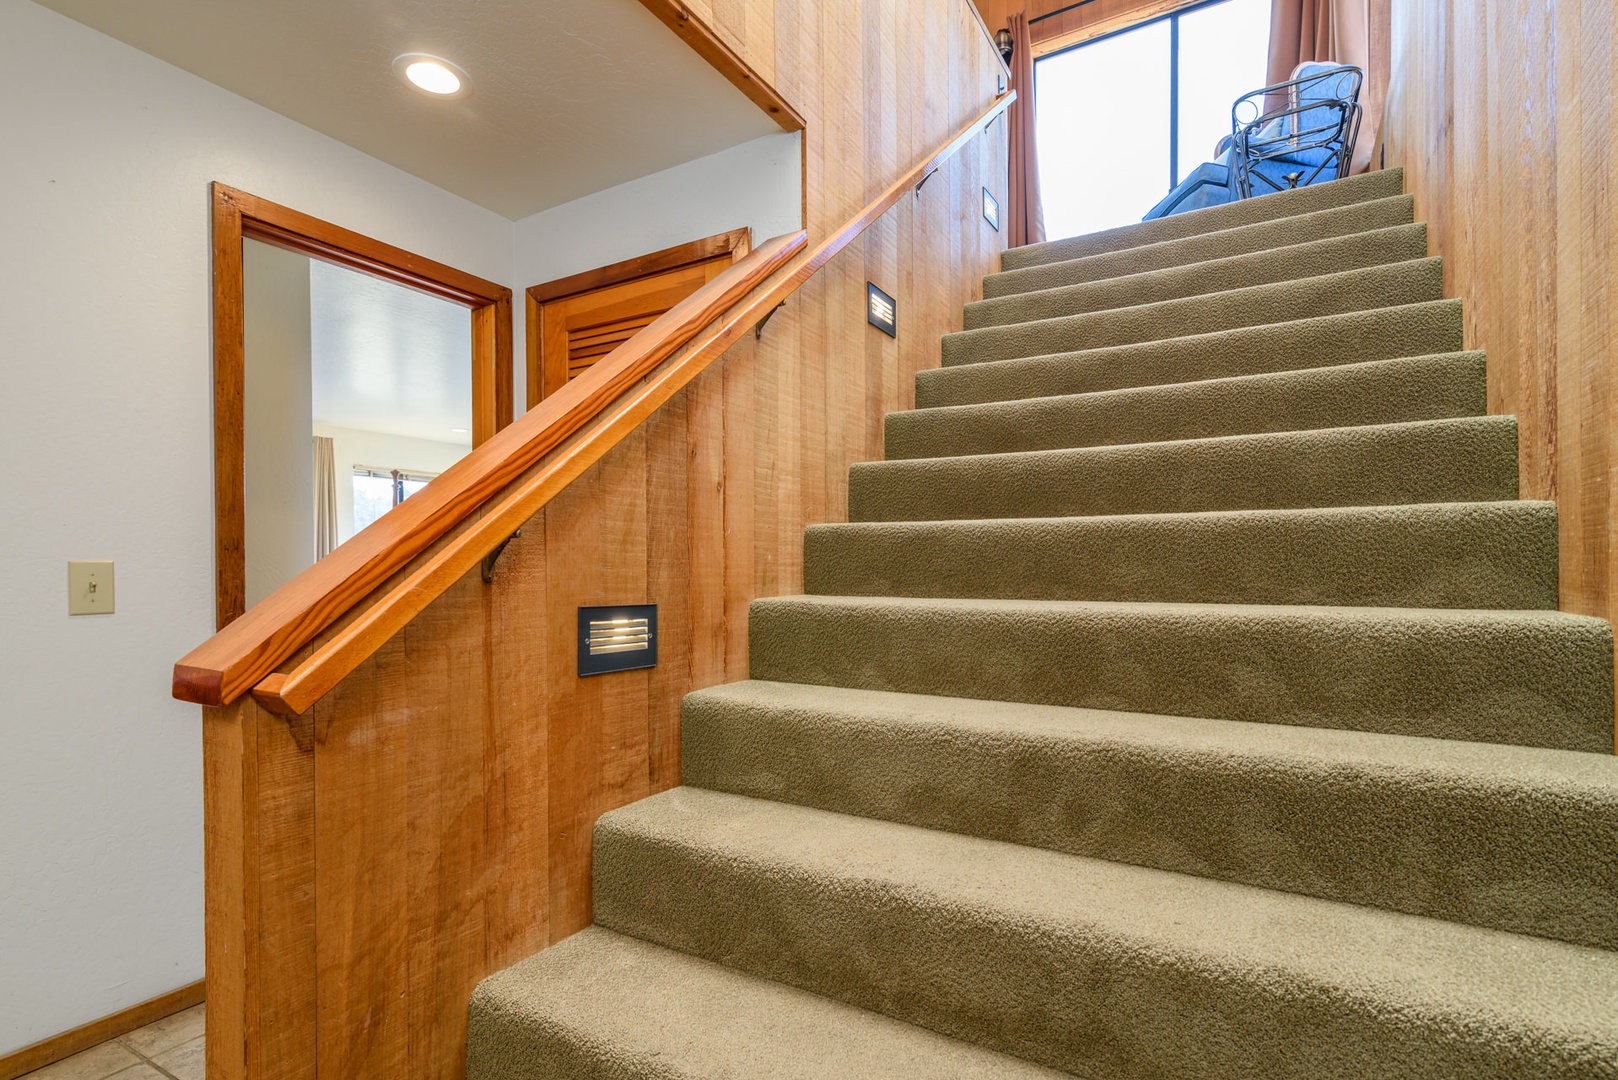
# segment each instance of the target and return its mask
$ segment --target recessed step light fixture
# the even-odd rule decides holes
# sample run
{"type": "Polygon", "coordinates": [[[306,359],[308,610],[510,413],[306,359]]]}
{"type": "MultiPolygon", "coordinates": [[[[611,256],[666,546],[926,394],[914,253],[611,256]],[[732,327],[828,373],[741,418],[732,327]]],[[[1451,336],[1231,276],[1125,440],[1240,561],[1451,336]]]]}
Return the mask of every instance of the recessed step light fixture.
{"type": "Polygon", "coordinates": [[[392,66],[394,73],[403,81],[414,88],[437,97],[461,97],[470,92],[470,82],[465,72],[456,65],[442,58],[422,53],[405,53],[394,59],[392,66]]]}

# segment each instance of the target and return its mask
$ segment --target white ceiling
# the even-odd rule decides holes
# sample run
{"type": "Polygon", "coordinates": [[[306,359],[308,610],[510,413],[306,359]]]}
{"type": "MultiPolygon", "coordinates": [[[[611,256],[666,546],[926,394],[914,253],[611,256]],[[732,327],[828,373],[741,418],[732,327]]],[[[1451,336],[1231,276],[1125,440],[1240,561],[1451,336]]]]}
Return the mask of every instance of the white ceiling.
{"type": "Polygon", "coordinates": [[[635,0],[39,0],[42,4],[514,220],[778,130],[761,111],[635,0]],[[463,99],[436,99],[405,86],[390,70],[395,56],[420,51],[449,59],[468,73],[473,91],[463,99]]]}
{"type": "Polygon", "coordinates": [[[317,260],[311,260],[310,276],[313,421],[334,426],[470,446],[472,403],[471,374],[471,319],[469,309],[425,293],[317,260]]]}

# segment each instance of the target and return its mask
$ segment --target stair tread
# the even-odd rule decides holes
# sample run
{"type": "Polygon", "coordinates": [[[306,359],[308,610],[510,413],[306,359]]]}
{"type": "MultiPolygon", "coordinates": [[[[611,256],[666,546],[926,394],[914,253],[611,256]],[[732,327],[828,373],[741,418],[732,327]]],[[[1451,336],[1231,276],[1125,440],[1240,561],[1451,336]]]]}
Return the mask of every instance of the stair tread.
{"type": "Polygon", "coordinates": [[[1272,284],[1428,257],[1426,225],[1409,224],[1316,240],[1159,269],[1149,269],[1098,280],[978,300],[964,305],[964,324],[967,329],[1026,322],[1072,314],[1105,311],[1268,284],[1272,284]]]}
{"type": "Polygon", "coordinates": [[[1168,239],[1176,239],[1282,217],[1295,216],[1316,210],[1370,201],[1404,193],[1402,169],[1393,168],[1275,193],[1084,235],[1011,249],[1002,253],[1002,268],[1007,270],[1068,260],[1086,255],[1122,250],[1168,239]]]}
{"type": "Polygon", "coordinates": [[[883,427],[887,460],[1051,449],[1330,428],[1483,415],[1487,413],[1485,358],[1480,351],[1346,364],[998,402],[916,409],[888,414],[883,427]]]}
{"type": "Polygon", "coordinates": [[[1403,1064],[1393,1075],[1445,1075],[1459,1063],[1537,1063],[1546,1075],[1578,1075],[1618,1056],[1618,953],[1226,882],[698,789],[678,788],[605,815],[597,825],[596,918],[603,925],[978,1041],[1017,1045],[1026,1057],[1057,1068],[1084,1068],[1117,1053],[1133,1075],[1202,1075],[1199,1063],[1261,1062],[1285,1045],[1282,1069],[1264,1075],[1325,1075],[1358,1053],[1403,1064]],[[1160,1024],[1171,1015],[1182,1023],[1218,1024],[1226,1038],[1195,1039],[1160,1024]],[[1311,1030],[1303,1023],[1325,1007],[1333,1021],[1311,1030]],[[1342,1040],[1344,1024],[1365,1041],[1342,1040]]]}
{"type": "Polygon", "coordinates": [[[1461,303],[1454,300],[1434,300],[1141,342],[928,369],[916,373],[917,405],[923,407],[969,404],[1191,381],[1207,378],[1303,369],[1374,360],[1459,352],[1462,344],[1461,303]]]}
{"type": "Polygon", "coordinates": [[[1436,257],[1412,260],[1127,307],[954,332],[943,336],[942,363],[946,367],[1071,350],[1181,337],[1193,334],[1274,323],[1278,316],[1292,315],[1302,317],[1335,314],[1437,300],[1442,297],[1442,260],[1436,257]]]}
{"type": "Polygon", "coordinates": [[[1550,502],[1508,501],[1036,518],[966,519],[938,522],[847,522],[810,526],[805,535],[805,594],[1295,603],[1368,606],[1556,608],[1558,596],[1556,507],[1550,502]]]}
{"type": "Polygon", "coordinates": [[[1558,611],[1019,599],[799,596],[755,599],[749,613],[750,674],[764,680],[1439,737],[1608,753],[1613,741],[1612,632],[1604,620],[1558,611]]]}
{"type": "Polygon", "coordinates": [[[1407,195],[1394,195],[1368,202],[1338,207],[1151,244],[1120,251],[994,273],[984,277],[983,292],[986,299],[1118,276],[1119,267],[1124,274],[1171,267],[1337,235],[1345,235],[1414,222],[1414,199],[1407,195]]]}
{"type": "Polygon", "coordinates": [[[484,981],[472,997],[469,1074],[486,1080],[538,1080],[748,1078],[775,1080],[863,1080],[870,1077],[923,1080],[946,1076],[986,1080],[1033,1080],[1065,1075],[850,1005],[598,927],[592,927],[484,981]]]}
{"type": "Polygon", "coordinates": [[[1058,612],[1115,611],[1168,616],[1186,620],[1215,619],[1250,616],[1289,622],[1336,621],[1374,623],[1378,622],[1465,626],[1485,624],[1582,628],[1591,629],[1607,626],[1605,619],[1561,610],[1528,610],[1350,606],[1230,603],[1126,602],[1081,600],[921,597],[882,597],[793,595],[758,598],[752,602],[756,608],[779,604],[849,607],[950,608],[961,610],[1016,610],[1058,612]]]}
{"type": "Polygon", "coordinates": [[[1618,950],[1618,759],[1606,755],[1362,732],[758,681],[708,688],[687,697],[682,725],[684,781],[686,785],[1472,923],[1618,950]]]}
{"type": "Polygon", "coordinates": [[[1508,416],[1473,417],[1181,439],[1128,444],[856,463],[850,469],[848,518],[853,521],[1020,517],[1500,500],[1517,496],[1516,423],[1508,416]]]}

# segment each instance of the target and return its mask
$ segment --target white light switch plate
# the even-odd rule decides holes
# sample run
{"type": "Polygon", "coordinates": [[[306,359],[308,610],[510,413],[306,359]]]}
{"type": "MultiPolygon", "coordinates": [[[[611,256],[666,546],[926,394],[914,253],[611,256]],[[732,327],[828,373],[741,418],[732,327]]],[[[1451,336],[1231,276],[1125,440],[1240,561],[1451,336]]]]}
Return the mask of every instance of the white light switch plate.
{"type": "Polygon", "coordinates": [[[68,561],[69,615],[110,614],[114,612],[114,565],[112,561],[68,561]]]}

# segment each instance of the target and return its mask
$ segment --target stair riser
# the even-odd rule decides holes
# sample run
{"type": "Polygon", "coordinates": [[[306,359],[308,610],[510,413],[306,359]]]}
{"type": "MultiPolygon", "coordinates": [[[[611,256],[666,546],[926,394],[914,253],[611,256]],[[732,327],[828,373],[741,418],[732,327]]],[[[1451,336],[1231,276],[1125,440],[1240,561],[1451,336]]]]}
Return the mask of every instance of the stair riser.
{"type": "Polygon", "coordinates": [[[1457,612],[1442,620],[1429,613],[1369,618],[1281,608],[1230,611],[1118,604],[1023,606],[968,600],[850,600],[831,603],[785,598],[754,601],[749,626],[751,678],[771,681],[1469,740],[1602,753],[1612,749],[1612,633],[1603,621],[1576,620],[1549,627],[1530,616],[1457,612]]]}
{"type": "Polygon", "coordinates": [[[916,376],[917,408],[985,403],[1325,367],[1342,364],[1455,352],[1462,348],[1462,313],[1460,301],[1438,301],[1080,352],[925,370],[916,376]]]}
{"type": "Polygon", "coordinates": [[[1428,253],[1425,225],[1412,225],[1353,235],[1183,267],[967,304],[964,310],[965,329],[1008,325],[1083,313],[1096,312],[1306,278],[1424,258],[1428,253]]]}
{"type": "Polygon", "coordinates": [[[1030,453],[863,463],[851,467],[848,520],[858,522],[1047,517],[1511,500],[1517,497],[1516,425],[1509,417],[1481,418],[1030,453]]]}
{"type": "Polygon", "coordinates": [[[886,460],[1035,451],[1480,416],[1487,412],[1485,360],[1481,352],[1440,357],[1398,360],[1096,394],[888,414],[884,423],[886,460]]]}
{"type": "Polygon", "coordinates": [[[1195,211],[1072,238],[1007,250],[1002,255],[1002,271],[1080,258],[1354,204],[1403,194],[1402,170],[1395,168],[1195,211]]]}
{"type": "MultiPolygon", "coordinates": [[[[984,862],[959,867],[952,882],[917,881],[904,871],[915,861],[959,855],[960,845],[918,829],[911,833],[915,856],[867,857],[846,843],[843,860],[821,844],[808,854],[759,850],[738,832],[736,845],[699,846],[622,826],[609,814],[595,830],[595,919],[608,928],[1076,1074],[1133,1080],[1174,1076],[1225,1077],[1585,1077],[1618,1050],[1586,1014],[1562,1029],[1499,1025],[1482,1032],[1476,999],[1459,1007],[1430,988],[1335,978],[1335,971],[1291,964],[1275,969],[1249,967],[1211,941],[1203,945],[1132,932],[1113,917],[1090,918],[1088,882],[1076,859],[1021,850],[984,853],[984,862]],[[1054,904],[1062,894],[1072,898],[1067,911],[1054,904]]],[[[1554,958],[1599,971],[1589,951],[1561,945],[1554,958]]],[[[1361,933],[1372,913],[1345,906],[1334,911],[1361,933]]],[[[1553,980],[1543,959],[1523,973],[1532,986],[1553,980]]],[[[1198,902],[1196,887],[1181,890],[1186,905],[1198,902]]],[[[1183,916],[1197,922],[1194,905],[1183,916]]]]}
{"type": "Polygon", "coordinates": [[[983,281],[983,296],[989,299],[1207,261],[1362,232],[1414,223],[1414,204],[1412,196],[1397,196],[1371,202],[1197,236],[1104,255],[989,275],[983,281]]]}
{"type": "Polygon", "coordinates": [[[1521,751],[1522,758],[1546,758],[1531,779],[1443,763],[1444,744],[1400,741],[1374,758],[1341,733],[1284,732],[1233,725],[1128,714],[1082,713],[1052,717],[1029,709],[1021,724],[975,722],[949,699],[895,699],[909,706],[866,706],[861,712],[775,707],[725,689],[686,697],[682,725],[682,770],[688,785],[864,817],[1208,877],[1611,949],[1618,948],[1618,782],[1555,782],[1555,769],[1567,755],[1521,751]]]}
{"type": "Polygon", "coordinates": [[[675,1077],[814,1077],[818,1080],[939,1080],[1068,1080],[1064,1075],[844,1004],[593,926],[484,981],[473,994],[469,1018],[467,1080],[670,1080],[675,1077]]]}
{"type": "Polygon", "coordinates": [[[1506,503],[1448,507],[1376,508],[1364,511],[1277,512],[924,523],[845,524],[810,527],[805,536],[804,592],[815,595],[936,597],[1448,608],[1556,609],[1558,599],[1557,522],[1553,503],[1506,503]]]}
{"type": "Polygon", "coordinates": [[[1441,260],[1435,258],[1333,274],[1299,281],[1260,286],[1143,306],[949,334],[943,337],[942,362],[945,367],[1167,339],[1272,323],[1279,317],[1307,318],[1431,301],[1442,298],[1441,260]]]}

